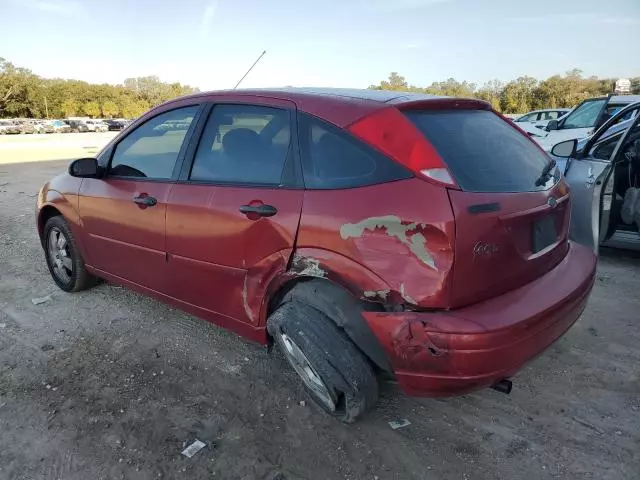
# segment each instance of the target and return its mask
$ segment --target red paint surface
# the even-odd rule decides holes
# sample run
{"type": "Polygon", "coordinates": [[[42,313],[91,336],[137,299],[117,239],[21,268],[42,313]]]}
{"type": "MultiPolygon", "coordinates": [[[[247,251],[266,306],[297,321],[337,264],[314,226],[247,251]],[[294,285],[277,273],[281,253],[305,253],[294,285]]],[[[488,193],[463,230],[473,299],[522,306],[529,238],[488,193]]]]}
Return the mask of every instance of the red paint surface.
{"type": "Polygon", "coordinates": [[[86,247],[83,240],[83,226],[82,219],[78,211],[78,193],[82,180],[66,174],[54,177],[51,181],[46,183],[39,192],[36,205],[36,211],[38,234],[42,238],[44,226],[44,215],[41,214],[48,209],[54,209],[64,215],[68,222],[76,240],[76,242],[83,256],[87,254],[86,247]]]}
{"type": "MultiPolygon", "coordinates": [[[[483,387],[512,374],[560,336],[580,315],[594,280],[595,258],[591,250],[567,243],[569,201],[561,201],[554,210],[544,206],[550,193],[561,199],[567,193],[563,183],[548,192],[520,194],[477,194],[448,189],[418,178],[353,189],[322,191],[253,188],[109,179],[77,179],[64,174],[45,185],[38,199],[38,215],[46,208],[56,208],[71,225],[90,272],[145,293],[263,344],[267,341],[265,325],[269,301],[291,282],[303,276],[319,276],[343,286],[357,298],[389,307],[401,305],[407,310],[401,313],[370,312],[363,314],[388,356],[401,385],[409,393],[423,395],[457,394],[483,387]],[[384,226],[363,229],[359,234],[342,235],[340,230],[377,217],[396,217],[407,238],[422,239],[432,265],[384,226]],[[559,232],[556,244],[536,255],[531,254],[531,222],[544,215],[552,216],[559,232]],[[271,204],[279,210],[274,217],[258,218],[238,212],[241,205],[271,204]],[[467,207],[482,203],[500,203],[499,212],[471,215],[467,207]],[[476,242],[500,246],[494,255],[479,257],[473,253],[476,242]],[[132,200],[143,193],[157,198],[158,205],[143,209],[132,200]]],[[[390,104],[342,97],[321,97],[300,93],[247,91],[196,95],[158,106],[125,130],[123,135],[159,111],[204,101],[255,102],[276,106],[294,106],[344,128],[390,104]]],[[[450,101],[431,100],[417,104],[421,108],[451,105],[450,101]]],[[[458,101],[455,107],[486,108],[485,103],[458,101]]]]}
{"type": "Polygon", "coordinates": [[[562,179],[555,187],[546,191],[519,193],[473,193],[450,190],[449,195],[456,220],[455,261],[453,271],[453,284],[450,307],[458,307],[487,299],[523,285],[539,277],[552,268],[565,257],[568,246],[568,234],[570,215],[570,201],[562,179]],[[532,237],[533,223],[545,216],[551,216],[558,234],[554,243],[537,254],[532,254],[532,237]],[[470,214],[468,208],[472,205],[495,203],[499,204],[501,210],[489,213],[470,214]],[[555,208],[551,208],[546,202],[552,196],[559,202],[555,208]],[[490,246],[485,252],[477,251],[477,244],[490,246]],[[498,251],[491,251],[494,246],[498,251]]]}
{"type": "Polygon", "coordinates": [[[299,219],[303,196],[303,190],[286,190],[178,184],[171,190],[166,222],[167,248],[168,255],[167,272],[169,279],[168,294],[222,315],[258,325],[261,300],[255,293],[262,291],[257,285],[264,284],[265,288],[274,270],[284,272],[292,250],[299,219]],[[272,217],[251,219],[239,211],[240,206],[259,202],[278,208],[278,213],[272,217]],[[280,252],[285,252],[286,261],[280,252]]]}
{"type": "Polygon", "coordinates": [[[167,263],[165,257],[166,246],[165,239],[165,220],[168,197],[172,184],[166,183],[132,180],[106,179],[84,179],[80,190],[79,211],[84,224],[83,235],[87,250],[87,262],[94,267],[156,291],[166,292],[168,277],[167,263]],[[134,202],[134,197],[146,194],[157,199],[157,205],[149,208],[142,208],[134,202]]]}

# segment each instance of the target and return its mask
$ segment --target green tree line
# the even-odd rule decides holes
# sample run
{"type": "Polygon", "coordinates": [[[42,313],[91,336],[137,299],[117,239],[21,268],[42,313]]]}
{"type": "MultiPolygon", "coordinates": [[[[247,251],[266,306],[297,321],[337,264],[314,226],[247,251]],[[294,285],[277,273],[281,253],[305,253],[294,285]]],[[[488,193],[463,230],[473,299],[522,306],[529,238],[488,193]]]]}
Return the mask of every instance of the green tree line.
{"type": "MultiPolygon", "coordinates": [[[[22,117],[31,118],[63,118],[75,116],[135,118],[153,106],[173,98],[198,91],[199,89],[177,83],[164,83],[155,76],[127,78],[122,85],[96,84],[70,79],[49,79],[41,77],[0,57],[0,118],[22,117]]],[[[477,98],[490,102],[496,110],[506,113],[522,113],[539,108],[572,107],[586,98],[607,94],[613,91],[615,79],[584,78],[580,70],[574,69],[562,76],[556,75],[541,81],[528,76],[523,76],[509,82],[493,80],[481,86],[465,81],[460,82],[452,78],[423,87],[411,86],[404,77],[395,72],[377,85],[370,85],[370,89],[418,92],[438,95],[477,98]]],[[[631,79],[633,93],[640,94],[640,76],[631,79]]]]}
{"type": "Polygon", "coordinates": [[[164,83],[154,76],[127,78],[122,85],[94,84],[82,81],[56,78],[52,79],[43,78],[24,68],[18,67],[0,56],[0,118],[63,118],[75,116],[83,116],[112,118],[116,117],[135,118],[153,106],[173,98],[198,91],[198,89],[178,83],[164,83]]]}
{"type": "MultiPolygon", "coordinates": [[[[595,76],[584,78],[580,69],[574,69],[567,72],[564,76],[556,75],[541,81],[529,76],[523,76],[506,83],[496,80],[490,81],[481,86],[464,81],[460,82],[452,78],[447,80],[433,83],[427,87],[419,87],[409,84],[404,77],[393,71],[387,80],[383,80],[377,85],[371,85],[369,89],[417,92],[437,95],[483,99],[492,104],[493,108],[504,113],[525,113],[532,110],[557,107],[572,108],[586,98],[604,95],[613,92],[616,79],[601,79],[595,76]]],[[[640,77],[631,78],[632,93],[640,95],[640,77]]]]}

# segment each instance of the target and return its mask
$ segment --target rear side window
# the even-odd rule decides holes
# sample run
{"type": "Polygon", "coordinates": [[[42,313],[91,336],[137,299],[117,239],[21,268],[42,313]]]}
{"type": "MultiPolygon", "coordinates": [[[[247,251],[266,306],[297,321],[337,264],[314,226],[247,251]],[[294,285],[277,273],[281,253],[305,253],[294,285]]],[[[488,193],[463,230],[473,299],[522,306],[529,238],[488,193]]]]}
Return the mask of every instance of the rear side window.
{"type": "Polygon", "coordinates": [[[359,187],[409,178],[413,175],[403,167],[352,136],[347,132],[314,117],[304,114],[299,114],[299,132],[305,187],[309,189],[342,189],[359,187]]]}
{"type": "MultiPolygon", "coordinates": [[[[535,186],[550,159],[526,137],[492,112],[483,110],[446,110],[444,111],[407,111],[407,116],[434,146],[461,188],[466,191],[479,192],[517,192],[543,190],[549,185],[535,186]]],[[[559,175],[556,168],[554,179],[559,175]]]]}
{"type": "Polygon", "coordinates": [[[200,141],[190,176],[191,180],[204,182],[241,184],[280,185],[286,159],[290,151],[291,133],[291,116],[288,110],[256,105],[216,105],[207,122],[200,141]]]}

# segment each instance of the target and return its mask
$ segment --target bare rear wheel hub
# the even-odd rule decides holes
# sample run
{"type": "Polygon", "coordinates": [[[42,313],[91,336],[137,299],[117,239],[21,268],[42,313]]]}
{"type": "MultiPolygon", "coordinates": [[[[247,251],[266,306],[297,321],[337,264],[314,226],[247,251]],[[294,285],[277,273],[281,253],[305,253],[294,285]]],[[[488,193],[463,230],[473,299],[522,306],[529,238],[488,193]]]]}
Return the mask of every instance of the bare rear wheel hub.
{"type": "Polygon", "coordinates": [[[280,333],[280,338],[284,352],[288,360],[308,388],[314,393],[316,397],[329,411],[334,412],[336,409],[336,402],[335,393],[324,382],[313,367],[307,357],[296,343],[285,333],[280,333]]]}

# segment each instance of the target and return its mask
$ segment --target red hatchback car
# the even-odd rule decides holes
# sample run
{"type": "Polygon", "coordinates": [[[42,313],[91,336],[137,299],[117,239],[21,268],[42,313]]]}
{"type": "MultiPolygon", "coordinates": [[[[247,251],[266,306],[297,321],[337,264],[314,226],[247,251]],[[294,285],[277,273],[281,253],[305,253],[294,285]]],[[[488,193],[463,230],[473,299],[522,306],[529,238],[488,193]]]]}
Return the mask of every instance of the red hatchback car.
{"type": "Polygon", "coordinates": [[[594,250],[568,240],[571,203],[567,185],[549,157],[511,123],[480,101],[367,90],[284,89],[211,92],[180,98],[158,106],[128,126],[95,157],[73,161],[68,172],[46,183],[37,199],[37,225],[53,280],[66,292],[92,287],[98,278],[126,285],[261,343],[276,342],[319,405],[343,421],[351,422],[377,402],[379,375],[391,374],[407,394],[422,396],[458,395],[489,386],[510,390],[508,378],[565,333],[583,311],[594,281],[596,258],[594,250]]]}

